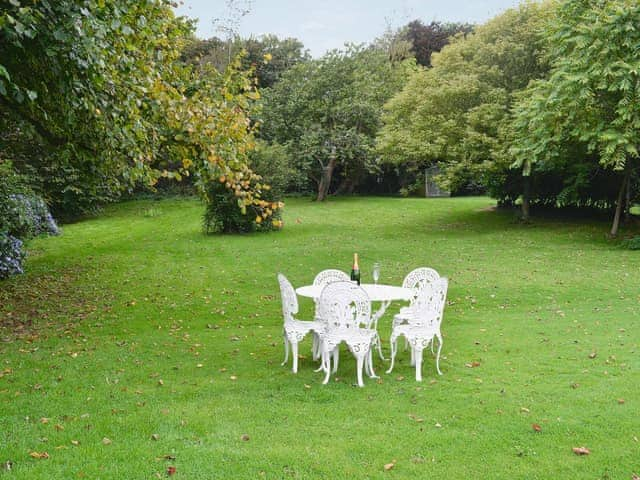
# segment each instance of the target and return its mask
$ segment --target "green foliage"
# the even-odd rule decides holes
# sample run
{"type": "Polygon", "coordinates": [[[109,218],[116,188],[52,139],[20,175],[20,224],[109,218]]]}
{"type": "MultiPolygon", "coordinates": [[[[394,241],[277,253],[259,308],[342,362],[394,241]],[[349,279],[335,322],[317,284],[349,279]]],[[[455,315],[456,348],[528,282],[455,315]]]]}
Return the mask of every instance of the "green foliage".
{"type": "Polygon", "coordinates": [[[0,18],[0,50],[2,85],[0,92],[1,119],[12,127],[9,136],[17,143],[33,143],[41,155],[22,155],[20,163],[39,180],[37,186],[58,211],[70,216],[84,213],[140,185],[152,186],[160,177],[176,179],[193,175],[202,192],[208,182],[224,174],[227,180],[224,184],[238,197],[237,206],[243,211],[249,204],[259,209],[260,192],[264,186],[247,166],[247,154],[253,147],[253,133],[248,117],[249,106],[259,95],[250,77],[251,73],[242,71],[241,59],[233,59],[223,73],[210,67],[198,69],[178,61],[181,49],[193,29],[189,22],[174,17],[172,1],[94,0],[52,2],[44,0],[23,6],[19,1],[11,2],[0,18]]]}
{"type": "Polygon", "coordinates": [[[549,69],[543,56],[545,45],[539,29],[551,11],[549,4],[526,3],[515,9],[509,10],[483,25],[477,26],[471,34],[456,37],[440,52],[432,56],[432,68],[414,73],[406,86],[385,105],[384,124],[377,141],[378,150],[385,161],[405,165],[417,172],[427,165],[440,163],[444,171],[443,186],[452,191],[464,189],[469,185],[487,185],[497,162],[504,164],[501,154],[504,142],[502,131],[509,123],[509,110],[514,101],[514,94],[525,87],[531,79],[543,77],[549,69]]]}
{"type": "Polygon", "coordinates": [[[271,143],[286,145],[290,153],[297,161],[296,168],[318,185],[333,158],[342,181],[357,185],[367,173],[377,169],[377,156],[373,148],[375,136],[380,125],[380,108],[389,97],[402,86],[408,73],[414,67],[411,62],[391,63],[383,51],[372,47],[352,46],[344,51],[332,51],[320,59],[298,64],[284,73],[280,81],[272,88],[264,91],[261,137],[271,143]]]}
{"type": "Polygon", "coordinates": [[[263,194],[262,209],[250,207],[244,212],[238,208],[237,197],[220,182],[211,182],[207,185],[206,198],[206,208],[203,218],[203,229],[206,234],[225,233],[247,233],[257,231],[268,231],[277,230],[282,227],[281,212],[282,204],[275,201],[275,197],[271,194],[263,194]]]}
{"type": "Polygon", "coordinates": [[[622,242],[623,247],[628,249],[631,250],[640,250],[640,236],[635,236],[622,242]]]}
{"type": "Polygon", "coordinates": [[[296,160],[294,156],[286,146],[275,143],[271,144],[261,141],[259,141],[254,151],[250,153],[250,165],[251,169],[261,176],[265,182],[269,184],[273,193],[278,196],[293,192],[309,192],[308,178],[301,171],[296,168],[296,160]]]}
{"type": "Polygon", "coordinates": [[[181,55],[183,61],[199,66],[212,65],[218,70],[223,71],[232,60],[244,50],[245,54],[242,58],[243,69],[254,69],[257,80],[257,86],[261,89],[273,86],[280,78],[283,73],[294,65],[298,63],[310,60],[310,55],[301,42],[294,38],[287,38],[281,39],[274,35],[263,35],[257,38],[251,37],[244,39],[237,36],[229,40],[224,40],[214,37],[204,40],[193,38],[186,46],[181,55]]]}
{"type": "Polygon", "coordinates": [[[638,158],[638,139],[640,135],[640,84],[638,80],[640,67],[637,48],[640,43],[640,4],[631,0],[620,0],[590,3],[579,0],[570,0],[559,4],[556,18],[546,30],[549,39],[552,70],[548,79],[533,83],[521,96],[515,108],[515,141],[511,152],[516,158],[516,165],[521,166],[527,174],[533,164],[540,162],[553,162],[566,153],[566,147],[577,144],[584,145],[588,153],[595,154],[602,165],[617,170],[623,170],[630,161],[638,158]]]}

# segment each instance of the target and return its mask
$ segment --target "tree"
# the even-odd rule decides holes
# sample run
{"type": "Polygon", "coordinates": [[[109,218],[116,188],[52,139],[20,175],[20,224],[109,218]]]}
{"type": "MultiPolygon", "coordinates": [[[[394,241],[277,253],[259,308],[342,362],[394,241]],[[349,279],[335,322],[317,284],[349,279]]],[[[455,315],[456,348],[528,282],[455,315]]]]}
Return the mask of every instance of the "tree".
{"type": "Polygon", "coordinates": [[[402,30],[402,37],[409,42],[418,64],[427,67],[431,67],[431,60],[432,54],[440,51],[449,43],[451,38],[459,34],[466,35],[472,32],[473,28],[472,24],[449,22],[445,23],[434,21],[426,25],[421,20],[414,20],[406,25],[402,30]]]}
{"type": "Polygon", "coordinates": [[[249,73],[242,70],[240,58],[231,63],[224,73],[210,68],[197,70],[178,61],[181,48],[192,31],[191,23],[174,17],[172,2],[165,0],[136,1],[132,0],[28,1],[15,0],[0,12],[0,117],[13,127],[12,134],[21,142],[36,142],[43,154],[42,158],[25,160],[26,166],[46,178],[52,174],[55,181],[41,184],[49,200],[73,214],[82,213],[99,202],[114,198],[124,189],[140,183],[151,185],[161,176],[177,178],[195,173],[205,195],[207,182],[224,178],[222,185],[230,191],[242,211],[250,208],[258,215],[268,217],[277,209],[265,204],[262,193],[269,188],[247,166],[247,155],[254,145],[249,109],[259,95],[249,73]],[[178,165],[176,172],[162,168],[163,164],[178,165]],[[109,190],[103,195],[104,184],[109,190]]]}
{"type": "Polygon", "coordinates": [[[268,141],[287,145],[289,149],[299,160],[299,166],[317,186],[317,199],[321,201],[326,198],[332,184],[335,172],[339,170],[342,181],[337,189],[347,192],[353,191],[366,173],[376,167],[377,158],[373,149],[375,135],[380,125],[380,108],[389,97],[400,88],[412,67],[412,62],[396,63],[390,62],[385,52],[372,47],[350,46],[346,50],[329,52],[320,59],[298,64],[283,74],[281,80],[270,89],[265,90],[262,118],[262,136],[268,141]]]}
{"type": "Polygon", "coordinates": [[[500,165],[499,171],[508,167],[501,155],[504,142],[502,131],[509,122],[509,111],[516,93],[526,87],[530,80],[544,77],[549,68],[543,56],[545,45],[539,30],[550,10],[549,4],[527,3],[516,9],[512,9],[476,28],[470,35],[454,37],[448,45],[432,56],[433,68],[420,70],[413,74],[402,91],[398,93],[384,106],[383,125],[377,140],[378,151],[386,161],[419,170],[426,166],[438,163],[445,169],[442,182],[449,190],[456,191],[488,185],[487,174],[500,165]]]}
{"type": "Polygon", "coordinates": [[[193,38],[182,52],[182,60],[188,63],[199,65],[209,64],[220,70],[224,70],[230,61],[229,52],[234,59],[240,52],[245,51],[242,61],[242,66],[246,69],[253,68],[257,79],[257,85],[259,89],[271,87],[278,81],[283,72],[300,62],[308,61],[311,57],[301,42],[294,38],[287,38],[281,39],[275,35],[263,35],[257,38],[251,37],[244,39],[236,35],[226,40],[214,37],[204,40],[193,38]]]}
{"type": "Polygon", "coordinates": [[[637,53],[640,42],[640,5],[634,0],[620,0],[589,2],[582,0],[568,0],[558,4],[555,20],[550,23],[546,31],[550,46],[550,56],[553,60],[551,73],[548,79],[533,83],[523,94],[515,108],[515,139],[511,151],[516,158],[515,165],[522,168],[525,176],[530,175],[532,168],[544,163],[552,163],[565,156],[567,146],[578,144],[584,146],[587,153],[604,167],[619,172],[619,188],[615,203],[616,207],[610,234],[617,236],[623,207],[632,176],[637,174],[640,131],[640,58],[637,53]]]}

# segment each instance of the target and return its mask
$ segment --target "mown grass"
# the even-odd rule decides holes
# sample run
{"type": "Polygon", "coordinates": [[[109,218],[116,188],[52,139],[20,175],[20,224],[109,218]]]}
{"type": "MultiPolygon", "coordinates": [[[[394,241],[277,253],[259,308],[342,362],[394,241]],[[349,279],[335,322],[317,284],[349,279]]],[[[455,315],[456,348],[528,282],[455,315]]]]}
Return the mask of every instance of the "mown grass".
{"type": "MultiPolygon", "coordinates": [[[[63,236],[31,241],[26,275],[0,283],[0,465],[11,462],[12,469],[0,468],[0,478],[25,479],[119,478],[130,479],[166,477],[168,466],[177,469],[173,478],[358,478],[627,479],[640,472],[640,273],[638,252],[624,250],[606,239],[607,223],[538,219],[530,226],[515,222],[513,214],[491,211],[489,199],[359,199],[334,200],[321,205],[298,199],[287,202],[285,231],[264,235],[206,237],[200,233],[201,204],[192,200],[139,201],[113,206],[101,217],[65,227],[63,236]],[[353,252],[359,252],[364,279],[373,261],[382,263],[382,282],[397,284],[410,269],[427,264],[450,278],[449,304],[444,317],[443,376],[436,376],[432,357],[425,355],[425,382],[416,384],[405,352],[392,375],[383,374],[386,364],[376,363],[381,382],[365,378],[366,388],[355,388],[355,366],[349,355],[343,354],[338,378],[325,387],[309,356],[310,340],[305,343],[298,376],[282,366],[281,313],[275,273],[282,271],[297,286],[310,283],[319,270],[330,267],[348,270],[353,252]],[[571,448],[587,446],[592,454],[578,457],[571,448]],[[48,453],[49,459],[31,458],[31,452],[48,453]]],[[[389,337],[389,313],[380,325],[383,341],[389,337]]],[[[304,299],[301,318],[313,311],[311,301],[304,299]]]]}

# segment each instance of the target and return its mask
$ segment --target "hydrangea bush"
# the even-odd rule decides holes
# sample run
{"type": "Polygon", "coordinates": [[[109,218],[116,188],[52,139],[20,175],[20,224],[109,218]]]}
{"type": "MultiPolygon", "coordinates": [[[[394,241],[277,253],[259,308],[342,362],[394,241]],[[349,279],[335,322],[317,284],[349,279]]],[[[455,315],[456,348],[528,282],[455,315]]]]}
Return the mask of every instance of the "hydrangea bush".
{"type": "Polygon", "coordinates": [[[41,234],[58,235],[59,229],[44,200],[33,192],[26,184],[23,178],[14,172],[10,163],[6,162],[0,162],[0,279],[4,279],[12,275],[23,273],[22,263],[25,255],[23,249],[24,241],[41,234]]]}
{"type": "Polygon", "coordinates": [[[22,262],[24,257],[24,253],[22,250],[23,242],[19,239],[5,233],[0,232],[0,279],[5,279],[12,275],[24,273],[23,272],[22,262]]]}

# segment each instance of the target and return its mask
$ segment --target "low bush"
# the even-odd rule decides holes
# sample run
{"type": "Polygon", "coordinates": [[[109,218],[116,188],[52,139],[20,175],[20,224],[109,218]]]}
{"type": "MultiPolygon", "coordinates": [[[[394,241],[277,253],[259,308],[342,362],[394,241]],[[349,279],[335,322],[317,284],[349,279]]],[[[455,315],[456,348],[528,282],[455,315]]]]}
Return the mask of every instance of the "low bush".
{"type": "MultiPolygon", "coordinates": [[[[266,217],[260,216],[252,207],[248,207],[245,213],[239,210],[236,196],[222,184],[217,182],[211,182],[207,189],[206,200],[207,204],[203,219],[203,229],[206,234],[223,233],[247,233],[257,231],[265,231],[276,230],[282,227],[281,208],[273,208],[273,214],[266,217]]],[[[262,199],[266,202],[274,204],[278,203],[272,191],[264,191],[262,199]]]]}
{"type": "Polygon", "coordinates": [[[23,272],[22,262],[24,258],[23,241],[41,234],[59,235],[59,229],[44,200],[33,192],[23,177],[14,171],[10,162],[0,162],[0,280],[23,272]]]}
{"type": "Polygon", "coordinates": [[[22,264],[24,257],[23,246],[23,242],[17,238],[0,231],[0,279],[5,279],[12,275],[24,273],[22,264]]]}

